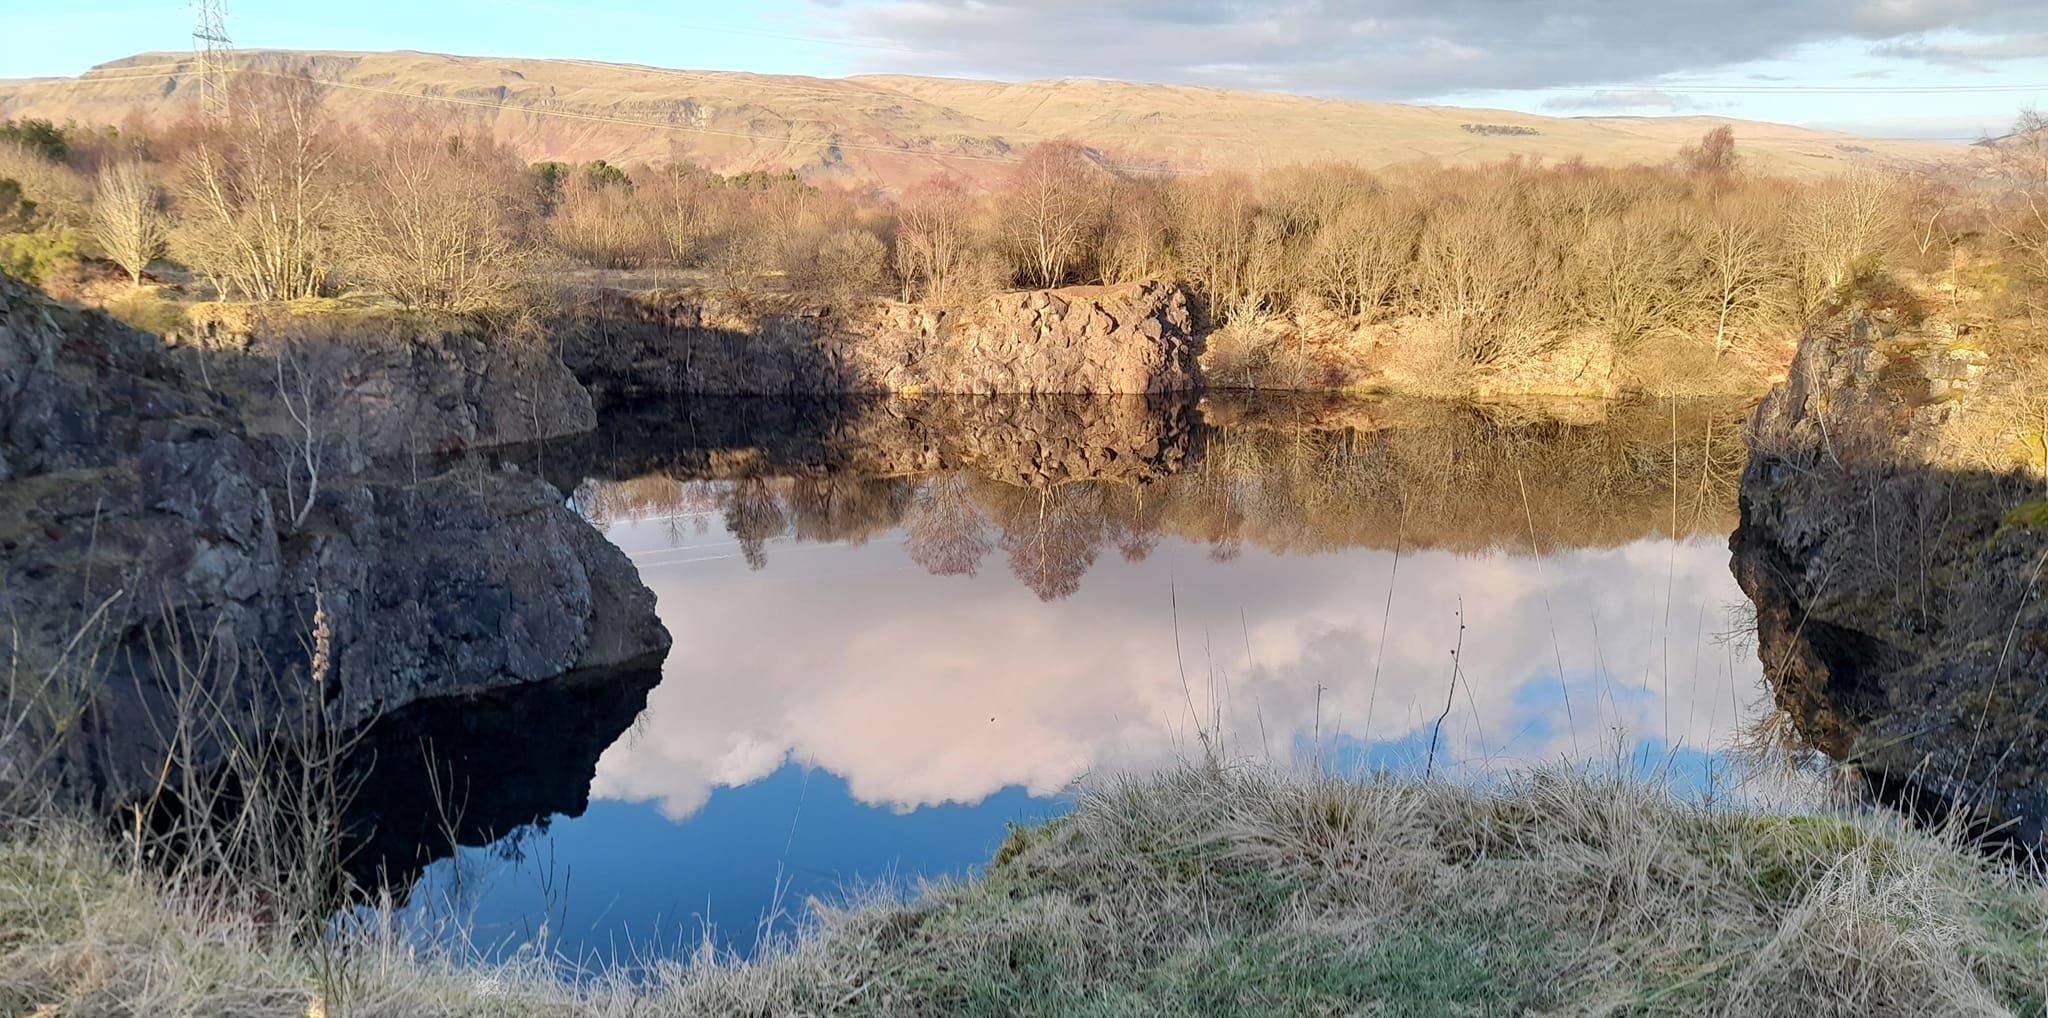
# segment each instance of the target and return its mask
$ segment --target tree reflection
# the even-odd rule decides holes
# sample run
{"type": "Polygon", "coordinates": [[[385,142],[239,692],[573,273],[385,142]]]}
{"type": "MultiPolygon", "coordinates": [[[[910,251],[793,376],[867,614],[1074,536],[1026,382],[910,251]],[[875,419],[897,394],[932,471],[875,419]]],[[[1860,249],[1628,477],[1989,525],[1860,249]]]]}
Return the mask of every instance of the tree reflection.
{"type": "Polygon", "coordinates": [[[907,477],[868,477],[839,473],[821,477],[798,477],[789,486],[788,511],[795,537],[808,541],[840,541],[858,545],[897,526],[914,497],[913,484],[907,477]]]}
{"type": "Polygon", "coordinates": [[[1610,547],[1653,536],[1725,532],[1733,525],[1742,407],[1722,403],[1622,403],[1569,411],[1348,399],[1288,405],[1276,398],[1243,405],[1204,406],[1205,423],[1190,426],[1179,410],[1149,414],[1126,403],[1044,402],[970,408],[885,403],[868,418],[830,419],[835,443],[763,435],[755,445],[673,450],[665,471],[580,486],[576,500],[594,520],[721,514],[751,568],[765,567],[767,540],[787,533],[802,541],[863,543],[899,527],[909,560],[932,576],[974,576],[998,546],[1016,578],[1043,600],[1069,597],[1106,546],[1137,563],[1169,536],[1206,546],[1213,561],[1228,562],[1253,549],[1285,554],[1362,547],[1528,555],[1569,547],[1610,547]],[[1106,476],[1103,463],[1130,468],[1106,476]]]}
{"type": "Polygon", "coordinates": [[[1067,598],[1079,589],[1080,580],[1094,561],[1103,542],[1105,528],[1094,483],[1081,483],[1036,491],[1038,511],[1035,517],[1026,517],[1004,528],[1002,542],[1008,553],[1012,573],[1044,602],[1067,598]]]}
{"type": "Polygon", "coordinates": [[[743,556],[750,568],[757,571],[765,567],[767,560],[765,546],[768,539],[782,534],[788,525],[779,501],[765,479],[756,476],[744,478],[733,483],[728,491],[724,506],[724,518],[727,529],[739,542],[743,556]]]}
{"type": "Polygon", "coordinates": [[[904,520],[905,549],[911,560],[933,576],[975,576],[982,561],[992,549],[988,525],[979,508],[972,502],[966,477],[956,473],[935,476],[927,481],[918,492],[904,520]]]}

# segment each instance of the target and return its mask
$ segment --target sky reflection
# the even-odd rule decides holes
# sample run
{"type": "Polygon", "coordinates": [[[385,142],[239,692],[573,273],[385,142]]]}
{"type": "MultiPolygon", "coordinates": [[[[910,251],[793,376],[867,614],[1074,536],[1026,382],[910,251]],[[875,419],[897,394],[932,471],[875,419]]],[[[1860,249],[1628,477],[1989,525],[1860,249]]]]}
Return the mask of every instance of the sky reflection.
{"type": "Polygon", "coordinates": [[[1594,423],[1364,402],[1317,405],[1306,423],[1265,403],[1195,422],[1181,409],[1132,404],[896,402],[815,412],[714,405],[679,430],[658,406],[600,441],[612,460],[561,462],[557,474],[588,470],[572,501],[636,561],[675,643],[643,714],[597,761],[588,811],[433,865],[414,895],[416,918],[461,914],[487,942],[529,943],[544,926],[554,946],[582,959],[689,949],[712,926],[721,945],[747,951],[764,916],[772,929],[856,887],[967,873],[987,861],[1010,824],[1060,813],[1077,781],[1202,757],[1437,772],[1481,782],[1524,766],[1560,763],[1662,771],[1683,789],[1717,786],[1719,755],[1757,704],[1761,673],[1752,648],[1722,634],[1742,627],[1725,541],[1740,456],[1730,413],[1703,407],[1620,407],[1594,423]],[[796,430],[763,436],[729,424],[759,419],[796,430]]]}
{"type": "Polygon", "coordinates": [[[1403,553],[1365,548],[1287,557],[1252,548],[1219,563],[1204,546],[1168,537],[1141,560],[1098,560],[1072,595],[1045,603],[1005,573],[932,577],[907,559],[899,531],[857,546],[776,541],[776,565],[755,573],[726,534],[681,536],[659,519],[615,522],[609,535],[636,557],[677,643],[643,720],[599,761],[594,796],[656,803],[674,820],[691,816],[716,788],[746,785],[791,762],[839,774],[860,801],[900,809],[977,800],[1010,786],[1047,796],[1092,771],[1148,768],[1201,752],[1204,732],[1238,756],[1282,758],[1320,738],[1394,744],[1435,726],[1449,688],[1461,616],[1466,629],[1438,755],[1469,771],[1596,757],[1643,740],[1708,749],[1723,743],[1761,675],[1753,655],[1718,637],[1738,600],[1722,539],[1646,540],[1611,549],[1562,551],[1542,559],[1504,554],[1403,553]]]}

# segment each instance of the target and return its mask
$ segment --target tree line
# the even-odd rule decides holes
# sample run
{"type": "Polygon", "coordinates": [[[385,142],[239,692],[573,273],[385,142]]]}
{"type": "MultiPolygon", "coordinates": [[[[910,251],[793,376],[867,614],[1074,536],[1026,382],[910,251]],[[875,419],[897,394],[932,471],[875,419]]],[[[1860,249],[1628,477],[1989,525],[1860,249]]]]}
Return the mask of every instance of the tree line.
{"type": "Polygon", "coordinates": [[[1437,323],[1457,358],[1476,365],[1515,359],[1567,332],[1596,332],[1622,345],[1679,336],[1714,354],[1785,334],[1848,301],[1926,316],[1925,293],[1987,295],[2034,317],[2048,312],[2048,132],[2032,113],[1994,152],[2001,187],[1866,170],[1800,183],[1744,172],[1731,130],[1718,127],[1668,165],[1612,168],[1515,160],[1474,168],[1419,167],[1381,172],[1334,164],[1177,176],[1123,172],[1078,141],[1035,144],[992,186],[941,174],[897,193],[816,185],[791,172],[712,173],[678,154],[658,165],[524,163],[474,122],[396,109],[373,137],[330,118],[320,84],[299,73],[238,75],[229,119],[90,131],[30,121],[0,127],[0,262],[18,276],[59,281],[96,254],[140,284],[153,267],[175,262],[226,300],[271,302],[350,292],[381,294],[404,306],[457,315],[497,314],[533,300],[552,263],[607,271],[657,268],[715,286],[954,303],[1006,288],[1118,282],[1171,274],[1189,282],[1213,322],[1320,313],[1362,322],[1417,318],[1437,323]]]}

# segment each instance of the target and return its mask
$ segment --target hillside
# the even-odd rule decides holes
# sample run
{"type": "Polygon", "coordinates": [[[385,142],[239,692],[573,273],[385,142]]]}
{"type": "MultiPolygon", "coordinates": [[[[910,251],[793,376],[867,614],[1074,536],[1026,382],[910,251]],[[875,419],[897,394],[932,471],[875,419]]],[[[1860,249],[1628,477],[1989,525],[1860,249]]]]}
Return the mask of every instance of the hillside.
{"type": "MultiPolygon", "coordinates": [[[[1160,170],[1248,169],[1337,158],[1376,167],[1415,163],[1468,164],[1516,155],[1611,164],[1663,161],[1715,123],[1732,123],[1750,164],[1766,172],[1811,177],[1858,165],[1916,165],[1956,157],[1963,147],[1930,142],[1879,140],[1790,126],[1704,117],[1557,118],[1503,111],[1310,98],[1283,94],[1089,80],[1007,83],[901,76],[864,76],[836,79],[677,70],[586,61],[466,57],[419,53],[294,52],[288,56],[333,86],[332,106],[343,120],[367,126],[388,120],[395,105],[466,111],[487,119],[498,136],[532,159],[659,161],[682,155],[723,171],[792,167],[818,179],[898,187],[946,169],[985,180],[1015,161],[1017,148],[1048,138],[1071,136],[1103,150],[1117,165],[1160,170]]],[[[191,108],[198,80],[191,54],[154,53],[103,64],[76,78],[0,81],[0,115],[117,124],[128,117],[169,118],[191,108]]],[[[266,55],[245,51],[245,66],[266,55]]]]}

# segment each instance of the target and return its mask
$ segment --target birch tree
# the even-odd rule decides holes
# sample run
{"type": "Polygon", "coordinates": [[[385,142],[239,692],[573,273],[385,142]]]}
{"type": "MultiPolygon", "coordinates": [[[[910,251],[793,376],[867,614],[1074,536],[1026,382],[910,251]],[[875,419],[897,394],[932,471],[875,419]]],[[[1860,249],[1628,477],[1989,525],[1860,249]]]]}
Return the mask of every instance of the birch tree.
{"type": "Polygon", "coordinates": [[[93,233],[106,255],[128,273],[137,286],[149,264],[164,253],[168,232],[161,191],[142,165],[132,160],[110,165],[102,171],[97,184],[93,214],[93,233]]]}

